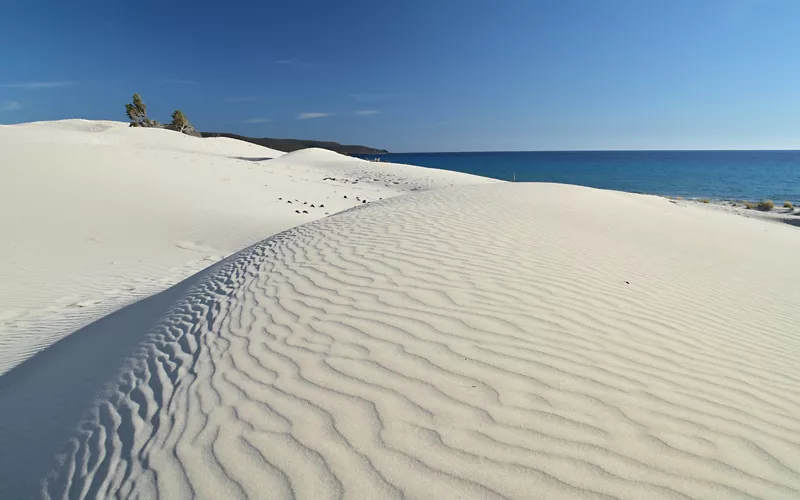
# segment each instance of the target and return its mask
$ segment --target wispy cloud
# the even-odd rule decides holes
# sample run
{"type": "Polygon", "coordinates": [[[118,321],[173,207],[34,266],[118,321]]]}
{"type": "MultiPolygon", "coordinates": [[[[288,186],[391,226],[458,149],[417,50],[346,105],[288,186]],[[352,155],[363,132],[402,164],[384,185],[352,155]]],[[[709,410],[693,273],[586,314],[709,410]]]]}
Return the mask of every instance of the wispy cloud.
{"type": "Polygon", "coordinates": [[[305,61],[297,59],[282,59],[280,60],[276,60],[275,64],[302,69],[314,69],[321,68],[326,65],[323,63],[311,61],[305,61]]]}
{"type": "Polygon", "coordinates": [[[309,119],[320,118],[324,117],[331,116],[331,113],[308,112],[306,113],[302,113],[296,118],[299,120],[309,119]]]}
{"type": "Polygon", "coordinates": [[[62,87],[76,84],[78,82],[72,81],[54,81],[50,82],[30,82],[18,83],[6,84],[2,86],[5,88],[15,88],[27,90],[35,90],[49,88],[62,87]]]}
{"type": "Polygon", "coordinates": [[[5,101],[7,102],[0,103],[0,111],[14,111],[22,109],[22,104],[16,101],[5,101]]]}
{"type": "Polygon", "coordinates": [[[223,102],[230,103],[238,103],[253,102],[258,100],[257,97],[253,96],[248,96],[244,97],[228,97],[223,99],[223,102]]]}
{"type": "Polygon", "coordinates": [[[253,118],[242,121],[242,123],[247,124],[252,124],[267,123],[273,121],[269,118],[253,118]]]}
{"type": "Polygon", "coordinates": [[[354,93],[347,96],[352,99],[356,102],[365,103],[385,101],[394,97],[394,94],[384,93],[354,93]]]}
{"type": "Polygon", "coordinates": [[[198,82],[192,81],[194,80],[174,79],[165,79],[164,78],[163,83],[175,84],[190,85],[194,85],[198,82]]]}
{"type": "Polygon", "coordinates": [[[373,115],[379,114],[381,112],[378,110],[372,109],[369,109],[365,110],[360,110],[355,112],[356,115],[364,116],[373,115]]]}

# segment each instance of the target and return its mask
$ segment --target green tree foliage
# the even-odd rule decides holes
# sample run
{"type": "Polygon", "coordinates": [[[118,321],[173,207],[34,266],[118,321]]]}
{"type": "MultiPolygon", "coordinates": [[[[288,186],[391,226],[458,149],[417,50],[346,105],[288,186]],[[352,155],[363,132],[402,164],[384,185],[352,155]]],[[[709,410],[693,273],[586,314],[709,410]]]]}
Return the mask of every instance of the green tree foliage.
{"type": "Polygon", "coordinates": [[[173,129],[182,133],[190,134],[194,132],[194,128],[185,115],[181,110],[177,110],[172,113],[172,121],[170,125],[173,129]]]}
{"type": "Polygon", "coordinates": [[[130,127],[152,127],[156,124],[147,117],[146,106],[142,100],[141,96],[136,92],[133,96],[133,103],[125,105],[127,115],[130,120],[130,127]]]}

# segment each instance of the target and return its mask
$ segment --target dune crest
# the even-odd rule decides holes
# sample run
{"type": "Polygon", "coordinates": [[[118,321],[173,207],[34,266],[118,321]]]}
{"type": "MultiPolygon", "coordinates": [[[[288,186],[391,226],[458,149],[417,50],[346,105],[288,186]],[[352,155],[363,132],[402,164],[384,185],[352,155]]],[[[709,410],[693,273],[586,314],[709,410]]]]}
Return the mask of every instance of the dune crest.
{"type": "Polygon", "coordinates": [[[427,192],[385,200],[288,230],[231,256],[204,274],[142,339],[141,352],[96,404],[44,483],[42,496],[174,498],[735,498],[791,499],[800,496],[800,311],[793,296],[800,278],[796,258],[800,235],[796,229],[671,204],[666,199],[569,186],[497,184],[427,192]]]}
{"type": "Polygon", "coordinates": [[[454,185],[494,182],[480,177],[404,165],[378,164],[317,149],[289,154],[229,138],[197,138],[167,130],[131,128],[125,123],[112,121],[66,120],[0,126],[0,345],[0,375],[78,329],[132,302],[159,292],[239,250],[278,232],[358,205],[408,192],[454,185]]]}

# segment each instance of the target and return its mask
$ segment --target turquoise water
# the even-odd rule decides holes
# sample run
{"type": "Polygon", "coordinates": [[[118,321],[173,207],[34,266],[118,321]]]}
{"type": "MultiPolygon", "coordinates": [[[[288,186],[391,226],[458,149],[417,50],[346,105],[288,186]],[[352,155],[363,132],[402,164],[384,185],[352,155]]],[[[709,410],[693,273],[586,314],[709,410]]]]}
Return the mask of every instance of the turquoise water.
{"type": "MultiPolygon", "coordinates": [[[[800,205],[800,151],[622,151],[582,152],[496,152],[474,153],[411,153],[380,155],[381,160],[462,172],[506,180],[532,181],[566,183],[632,192],[675,196],[732,200],[756,200],[769,199],[779,202],[787,200],[800,205]]],[[[377,155],[366,155],[365,158],[373,158],[377,155]]]]}

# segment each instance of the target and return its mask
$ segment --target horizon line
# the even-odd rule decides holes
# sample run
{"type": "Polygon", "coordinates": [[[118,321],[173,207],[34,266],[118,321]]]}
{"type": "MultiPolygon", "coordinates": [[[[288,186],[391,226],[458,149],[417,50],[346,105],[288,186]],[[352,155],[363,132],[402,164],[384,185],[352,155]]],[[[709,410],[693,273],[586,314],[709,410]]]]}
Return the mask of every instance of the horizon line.
{"type": "MultiPolygon", "coordinates": [[[[432,150],[424,151],[390,151],[384,147],[367,146],[363,144],[348,143],[348,144],[330,139],[316,139],[306,138],[300,139],[285,137],[256,137],[233,132],[222,132],[218,131],[208,132],[200,132],[205,133],[230,134],[250,138],[292,140],[324,142],[337,142],[344,146],[358,146],[387,151],[389,152],[358,153],[359,156],[374,155],[415,154],[465,154],[488,153],[590,153],[629,152],[800,152],[800,146],[793,148],[700,148],[686,149],[682,148],[660,149],[637,148],[633,149],[544,149],[514,150],[470,150],[452,151],[442,150],[436,151],[432,150]]],[[[0,125],[7,126],[21,125],[29,123],[67,121],[72,120],[101,121],[111,121],[125,123],[127,121],[116,119],[107,120],[73,117],[47,120],[39,120],[4,123],[0,123],[0,125]]]]}
{"type": "Polygon", "coordinates": [[[381,155],[394,154],[458,154],[481,153],[589,153],[612,152],[800,152],[800,147],[796,148],[745,149],[698,148],[696,149],[542,149],[520,150],[474,150],[452,151],[403,151],[384,153],[372,153],[381,155]]]}

